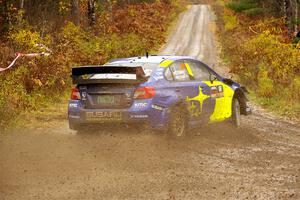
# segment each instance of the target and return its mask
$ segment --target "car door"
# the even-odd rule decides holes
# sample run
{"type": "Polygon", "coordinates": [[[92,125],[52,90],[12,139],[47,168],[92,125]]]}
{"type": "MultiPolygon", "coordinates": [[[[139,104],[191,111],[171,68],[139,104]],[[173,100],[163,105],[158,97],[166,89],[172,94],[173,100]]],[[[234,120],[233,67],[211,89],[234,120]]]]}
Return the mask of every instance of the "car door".
{"type": "Polygon", "coordinates": [[[232,111],[231,109],[232,105],[232,100],[234,92],[232,88],[222,82],[216,73],[207,67],[207,66],[200,62],[192,60],[185,61],[193,74],[194,80],[200,85],[204,86],[205,90],[209,92],[209,97],[207,101],[203,103],[204,111],[204,115],[209,118],[209,121],[212,122],[221,121],[227,118],[231,117],[232,111]]]}
{"type": "Polygon", "coordinates": [[[185,66],[185,62],[183,61],[175,61],[167,68],[165,72],[165,76],[169,82],[169,87],[174,91],[176,91],[176,95],[177,93],[179,99],[184,99],[188,96],[190,96],[194,94],[195,92],[193,87],[194,87],[191,81],[191,78],[185,66]]]}
{"type": "Polygon", "coordinates": [[[166,79],[170,81],[169,84],[170,89],[177,92],[178,98],[183,100],[187,102],[188,110],[190,114],[192,124],[195,120],[196,122],[205,121],[209,120],[209,117],[212,111],[209,100],[210,96],[210,87],[200,81],[196,81],[190,68],[185,60],[180,60],[182,61],[177,61],[172,64],[166,69],[165,74],[166,79]]]}
{"type": "Polygon", "coordinates": [[[210,116],[213,114],[215,106],[215,99],[211,97],[211,88],[206,82],[210,77],[210,73],[206,67],[199,62],[195,62],[192,60],[186,60],[185,63],[194,85],[197,87],[197,94],[188,98],[187,99],[188,104],[190,105],[190,109],[196,121],[200,122],[201,123],[208,123],[210,120],[210,116]]]}

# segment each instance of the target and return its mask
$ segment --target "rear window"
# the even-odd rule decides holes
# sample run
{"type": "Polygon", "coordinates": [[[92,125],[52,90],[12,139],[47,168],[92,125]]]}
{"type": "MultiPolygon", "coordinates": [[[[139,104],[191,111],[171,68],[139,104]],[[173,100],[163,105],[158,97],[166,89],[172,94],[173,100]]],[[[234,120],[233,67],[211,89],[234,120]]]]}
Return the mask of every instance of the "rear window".
{"type": "Polygon", "coordinates": [[[115,66],[129,66],[127,67],[136,66],[140,66],[142,67],[144,71],[146,76],[151,76],[152,72],[159,66],[159,63],[152,63],[146,62],[148,63],[142,62],[136,62],[132,63],[128,62],[119,62],[115,63],[108,63],[104,65],[115,66]]]}

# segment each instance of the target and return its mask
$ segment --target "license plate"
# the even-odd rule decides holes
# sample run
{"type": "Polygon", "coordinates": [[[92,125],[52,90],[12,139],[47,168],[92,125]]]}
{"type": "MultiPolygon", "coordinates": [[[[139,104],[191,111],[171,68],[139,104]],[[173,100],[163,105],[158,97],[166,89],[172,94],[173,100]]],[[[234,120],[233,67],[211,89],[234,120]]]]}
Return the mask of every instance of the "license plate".
{"type": "Polygon", "coordinates": [[[97,98],[97,104],[101,104],[112,105],[117,103],[117,97],[112,95],[99,95],[97,98]]]}
{"type": "Polygon", "coordinates": [[[121,112],[86,112],[86,120],[91,121],[101,121],[99,122],[104,121],[102,122],[109,121],[120,121],[122,118],[121,112]]]}

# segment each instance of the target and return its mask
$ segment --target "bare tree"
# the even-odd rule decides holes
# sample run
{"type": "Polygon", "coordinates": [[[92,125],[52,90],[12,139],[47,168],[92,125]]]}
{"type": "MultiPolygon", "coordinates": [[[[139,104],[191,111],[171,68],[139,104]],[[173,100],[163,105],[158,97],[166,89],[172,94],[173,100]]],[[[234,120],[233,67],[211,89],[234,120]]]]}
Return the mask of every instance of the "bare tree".
{"type": "Polygon", "coordinates": [[[20,0],[20,7],[19,5],[20,9],[24,9],[24,0],[20,0]]]}
{"type": "Polygon", "coordinates": [[[96,16],[95,12],[96,6],[96,1],[94,0],[88,0],[88,16],[89,24],[90,26],[94,26],[96,22],[96,16]]]}
{"type": "Polygon", "coordinates": [[[71,7],[72,20],[75,25],[79,25],[80,21],[79,13],[79,9],[78,0],[71,0],[71,4],[72,8],[71,7]]]}
{"type": "Polygon", "coordinates": [[[7,32],[9,29],[11,25],[11,21],[9,11],[9,0],[4,0],[0,3],[2,3],[1,8],[1,13],[3,21],[2,20],[3,25],[2,23],[0,27],[1,32],[7,32]]]}
{"type": "Polygon", "coordinates": [[[286,23],[291,33],[297,31],[298,17],[299,14],[298,9],[299,9],[298,4],[298,0],[283,0],[282,7],[283,12],[284,16],[286,19],[286,23]]]}

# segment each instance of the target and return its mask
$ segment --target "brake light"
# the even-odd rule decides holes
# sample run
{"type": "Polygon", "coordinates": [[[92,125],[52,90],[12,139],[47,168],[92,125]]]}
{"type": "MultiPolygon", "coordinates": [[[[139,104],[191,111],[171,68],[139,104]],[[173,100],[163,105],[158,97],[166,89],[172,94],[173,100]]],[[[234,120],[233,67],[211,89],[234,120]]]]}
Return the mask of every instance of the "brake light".
{"type": "Polygon", "coordinates": [[[153,87],[144,87],[136,89],[135,93],[134,94],[134,99],[149,99],[154,97],[156,93],[155,88],[153,87]]]}
{"type": "Polygon", "coordinates": [[[81,99],[79,90],[77,89],[79,88],[72,88],[71,96],[71,100],[80,100],[81,99]]]}

